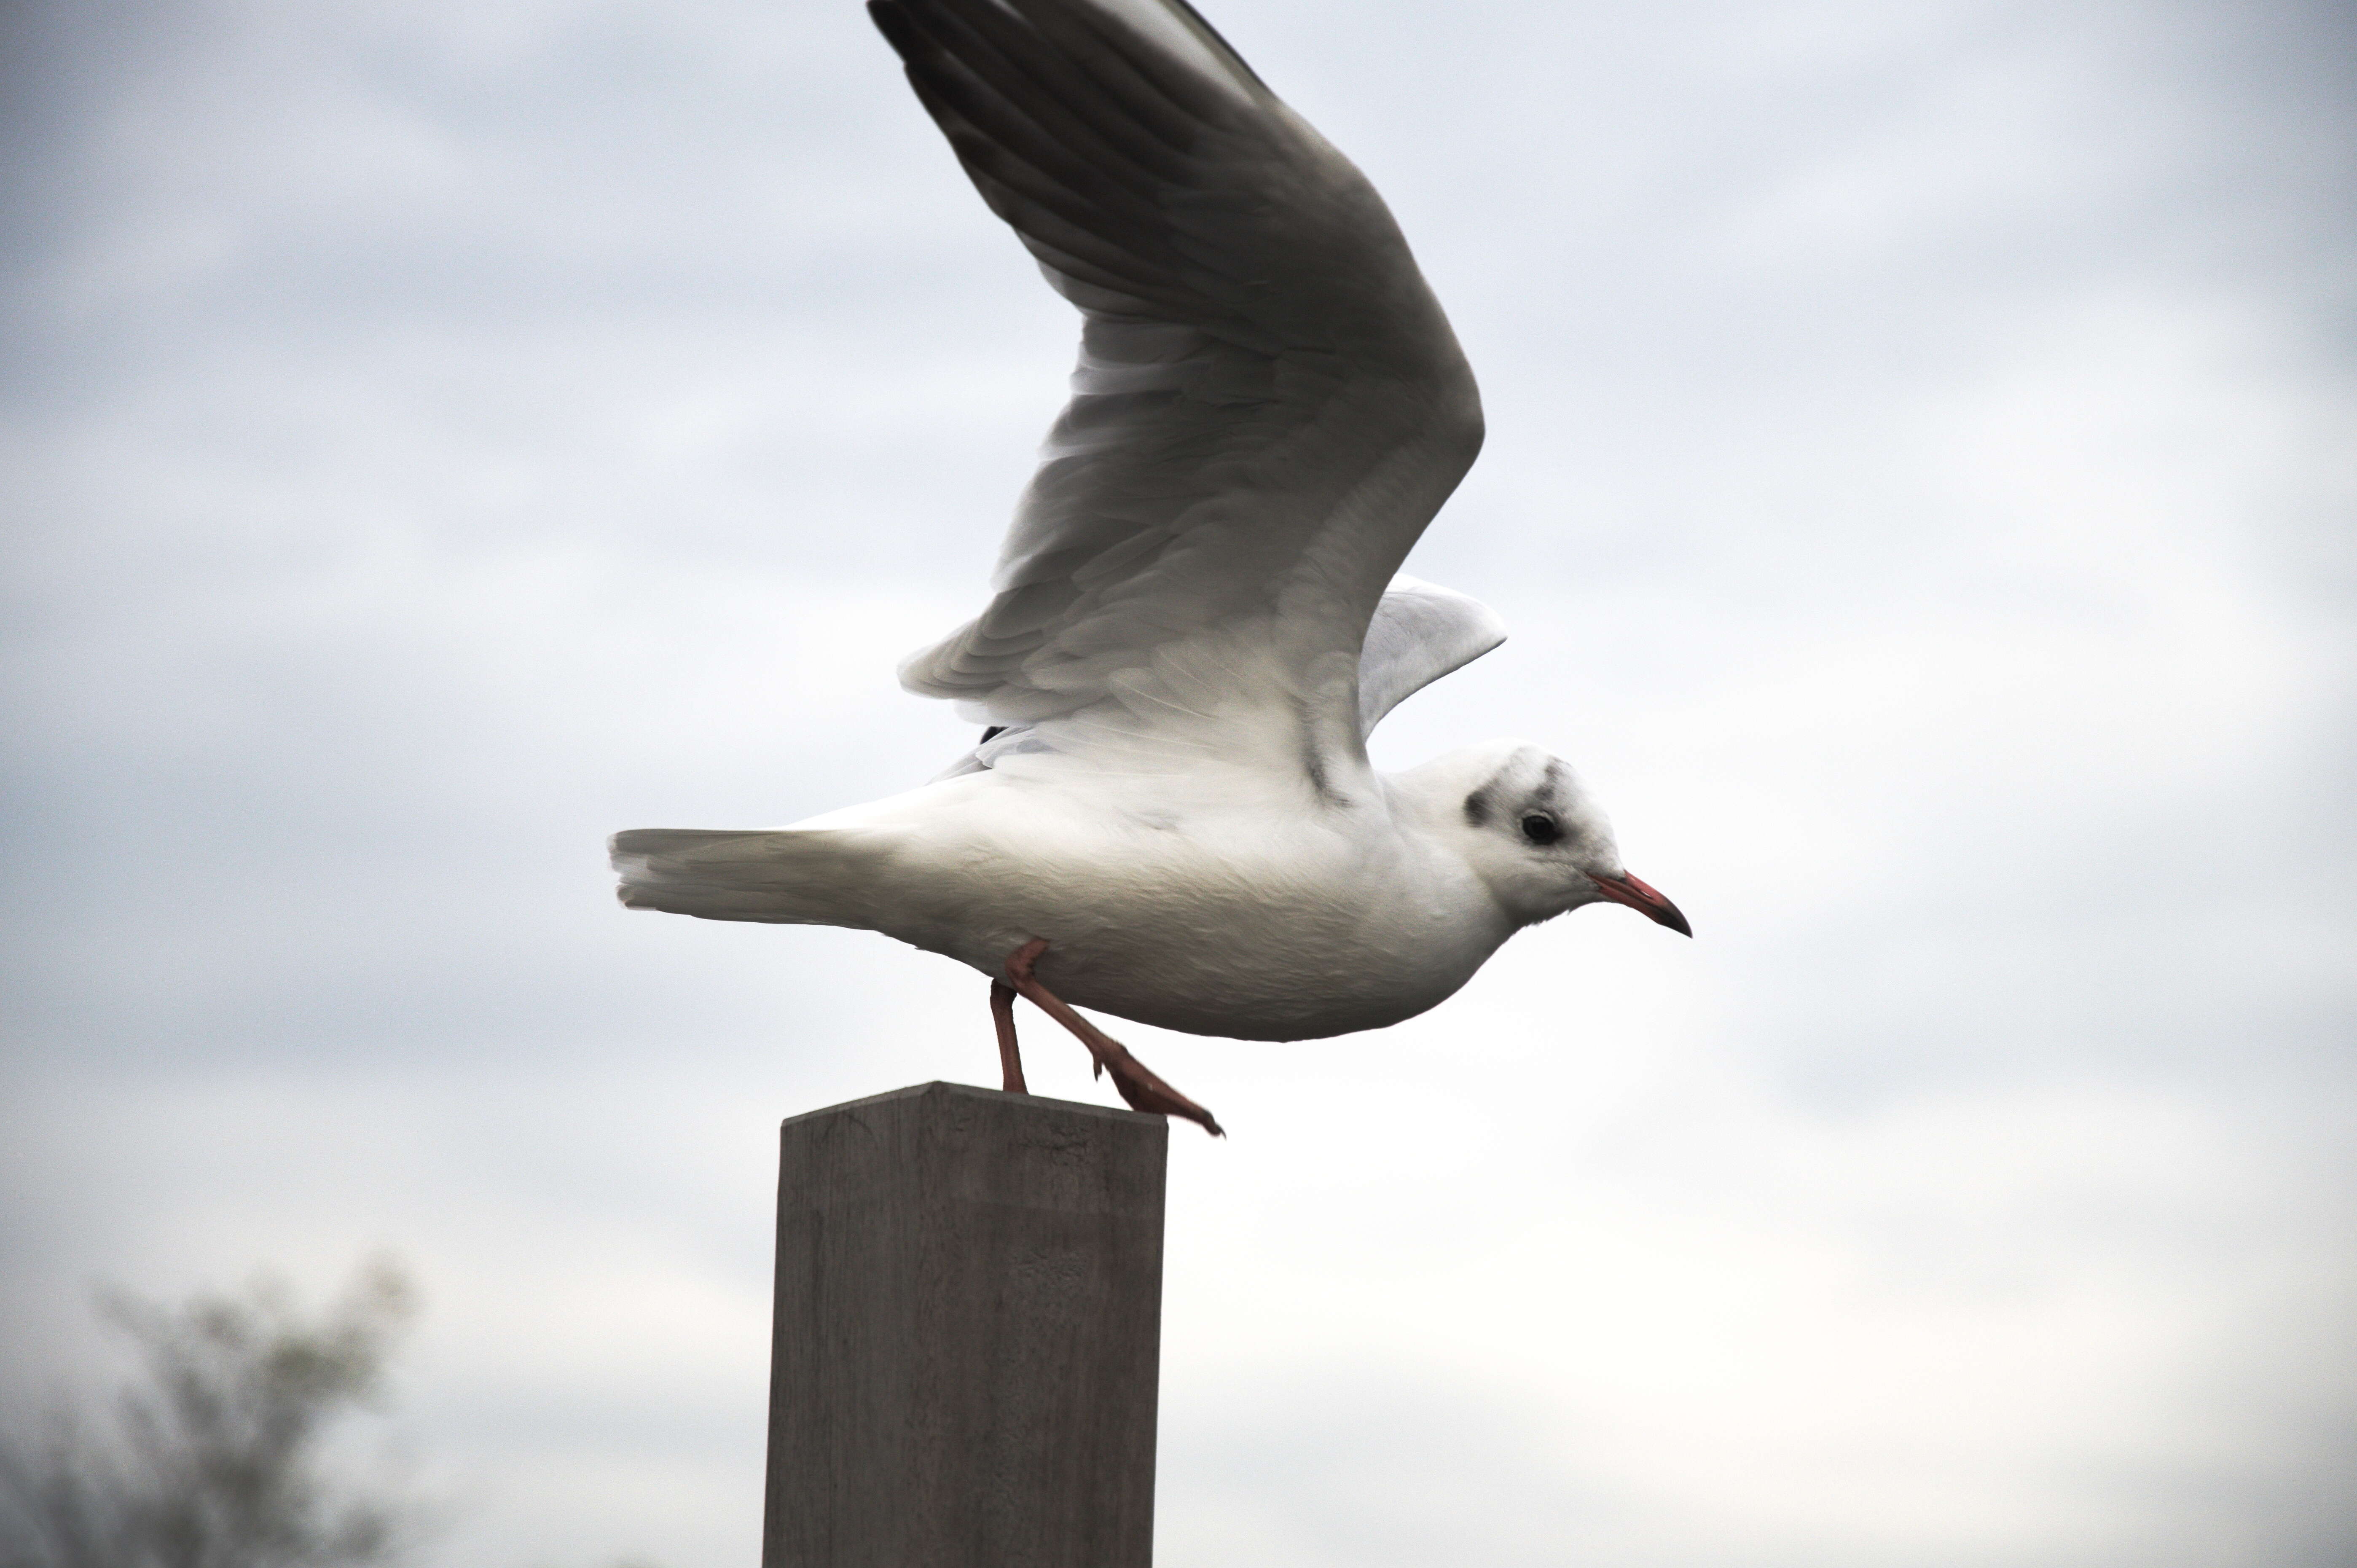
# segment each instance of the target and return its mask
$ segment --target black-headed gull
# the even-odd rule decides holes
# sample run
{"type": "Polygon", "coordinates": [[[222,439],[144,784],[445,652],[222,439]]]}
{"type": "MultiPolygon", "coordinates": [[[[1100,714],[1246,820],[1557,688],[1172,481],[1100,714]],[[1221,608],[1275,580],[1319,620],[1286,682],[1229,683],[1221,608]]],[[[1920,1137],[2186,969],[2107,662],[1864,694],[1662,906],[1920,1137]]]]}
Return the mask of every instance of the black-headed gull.
{"type": "Polygon", "coordinates": [[[873,929],[989,975],[1006,1088],[1023,1089],[1011,1004],[1019,992],[1081,1036],[1132,1106],[1218,1124],[1073,1010],[1071,1004],[1178,1031],[1271,1041],[1319,1037],[1395,1024],[1447,999],[1518,929],[1607,899],[1690,935],[1680,911],[1623,867],[1608,821],[1564,763],[1532,746],[1500,740],[1387,776],[1370,767],[1365,736],[1400,700],[1501,643],[1498,618],[1473,599],[1394,573],[1475,457],[1484,429],[1473,375],[1384,204],[1361,173],[1280,101],[1183,0],[871,0],[869,9],[974,182],[1085,319],[1073,392],[1019,506],[982,616],[901,666],[909,691],[956,701],[987,730],[974,751],[925,788],[770,831],[626,831],[611,842],[625,905],[706,918],[873,929]]]}

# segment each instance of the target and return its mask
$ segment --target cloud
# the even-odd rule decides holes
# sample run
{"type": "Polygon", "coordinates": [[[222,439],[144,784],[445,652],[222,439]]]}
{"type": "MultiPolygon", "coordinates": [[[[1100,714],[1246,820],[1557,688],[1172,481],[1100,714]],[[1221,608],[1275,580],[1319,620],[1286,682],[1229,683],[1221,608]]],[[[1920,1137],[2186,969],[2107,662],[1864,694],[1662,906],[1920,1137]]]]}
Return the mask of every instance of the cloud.
{"type": "MultiPolygon", "coordinates": [[[[1612,810],[1630,862],[1695,917],[1692,947],[1602,910],[1522,936],[1454,1003],[1383,1035],[1277,1048],[1133,1032],[1140,1055],[1220,1112],[1232,1143],[1175,1140],[1161,1520],[1164,1556],[1291,1565],[1598,1557],[1632,1563],[2319,1564],[2347,1553],[2348,1115],[2350,357],[2329,324],[2345,288],[2350,102],[2337,11],[2136,4],[1439,8],[1268,0],[1213,19],[1385,189],[1482,374],[1492,439],[1415,568],[1499,605],[1513,640],[1387,720],[1379,760],[1522,733],[1570,755],[1612,810]]],[[[275,1260],[322,1283],[374,1244],[411,1258],[429,1297],[404,1421],[478,1499],[452,1563],[745,1556],[757,1529],[772,1124],[781,1114],[931,1077],[989,1079],[981,978],[870,937],[626,916],[609,903],[598,843],[620,826],[772,824],[922,780],[970,732],[891,687],[892,661],[969,613],[1069,364],[1071,321],[963,182],[856,6],[431,5],[388,9],[188,1],[120,15],[26,11],[40,69],[15,72],[8,376],[10,917],[0,1386],[21,1392],[98,1355],[80,1314],[94,1278],[159,1295],[275,1260]]],[[[1033,1083],[1096,1099],[1078,1052],[1033,1030],[1033,1083]]]]}

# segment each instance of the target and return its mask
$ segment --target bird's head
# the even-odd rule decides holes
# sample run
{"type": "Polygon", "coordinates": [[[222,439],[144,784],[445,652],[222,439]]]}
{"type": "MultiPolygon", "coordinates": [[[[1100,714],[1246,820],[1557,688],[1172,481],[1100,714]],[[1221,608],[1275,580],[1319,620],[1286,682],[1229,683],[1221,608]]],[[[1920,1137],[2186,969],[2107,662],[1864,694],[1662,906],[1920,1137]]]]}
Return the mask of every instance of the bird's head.
{"type": "Polygon", "coordinates": [[[1608,817],[1586,792],[1569,766],[1534,745],[1502,740],[1451,753],[1398,777],[1395,782],[1423,813],[1428,825],[1460,854],[1511,916],[1531,924],[1585,905],[1607,900],[1627,905],[1673,930],[1691,937],[1691,927],[1674,904],[1623,867],[1608,817]]]}

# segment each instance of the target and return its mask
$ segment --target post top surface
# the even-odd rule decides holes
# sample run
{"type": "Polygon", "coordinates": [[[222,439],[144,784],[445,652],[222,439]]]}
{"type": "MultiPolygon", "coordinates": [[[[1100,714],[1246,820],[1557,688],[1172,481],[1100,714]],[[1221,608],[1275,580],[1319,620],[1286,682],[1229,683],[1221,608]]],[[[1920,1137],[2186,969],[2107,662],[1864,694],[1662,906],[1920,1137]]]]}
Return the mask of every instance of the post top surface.
{"type": "Polygon", "coordinates": [[[807,1120],[893,1101],[939,1094],[982,1100],[1007,1106],[1042,1108],[1128,1122],[1167,1124],[1167,1117],[1108,1106],[1027,1094],[1017,1094],[942,1080],[934,1080],[792,1115],[781,1122],[781,1129],[807,1120]]]}

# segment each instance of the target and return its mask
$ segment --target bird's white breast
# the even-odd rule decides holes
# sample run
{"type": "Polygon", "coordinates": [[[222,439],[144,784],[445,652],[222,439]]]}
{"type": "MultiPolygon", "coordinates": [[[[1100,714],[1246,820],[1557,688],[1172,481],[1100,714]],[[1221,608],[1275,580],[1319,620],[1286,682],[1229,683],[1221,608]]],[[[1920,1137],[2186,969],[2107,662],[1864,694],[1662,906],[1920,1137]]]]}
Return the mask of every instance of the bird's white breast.
{"type": "Polygon", "coordinates": [[[1049,940],[1039,977],[1066,1001],[1156,1026],[1248,1039],[1313,1038],[1385,1026],[1424,1011],[1455,992],[1514,929],[1468,867],[1375,803],[1349,808],[1165,800],[1130,786],[1112,810],[1085,790],[983,774],[950,781],[860,812],[894,818],[893,846],[878,866],[871,923],[877,929],[998,977],[1010,952],[1037,937],[1049,940]]]}

